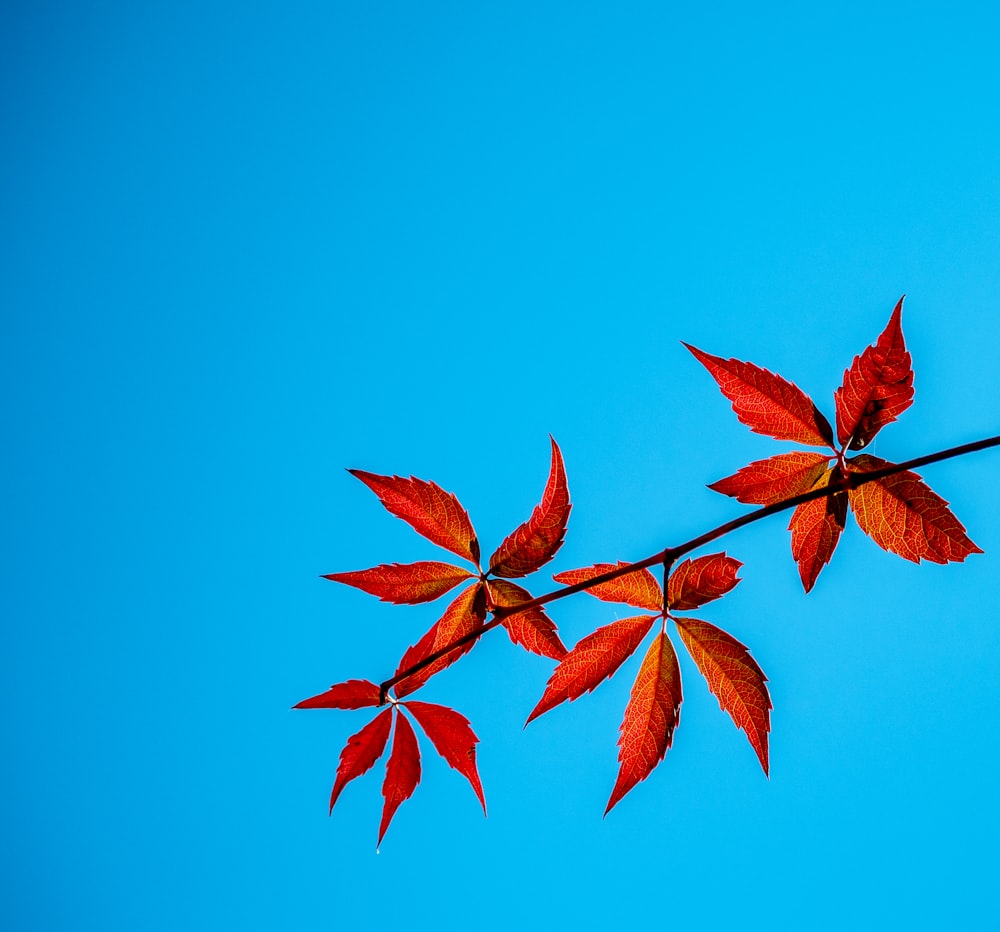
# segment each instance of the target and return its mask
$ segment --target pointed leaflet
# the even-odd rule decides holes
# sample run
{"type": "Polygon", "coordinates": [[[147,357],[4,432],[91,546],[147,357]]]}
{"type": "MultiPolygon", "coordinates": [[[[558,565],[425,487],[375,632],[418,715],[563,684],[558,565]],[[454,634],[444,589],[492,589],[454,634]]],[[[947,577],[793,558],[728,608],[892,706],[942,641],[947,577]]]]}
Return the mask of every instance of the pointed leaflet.
{"type": "Polygon", "coordinates": [[[349,738],[341,753],[337,774],[331,795],[329,807],[331,812],[337,799],[347,783],[368,771],[383,753],[390,731],[392,709],[386,709],[357,733],[349,738]]]}
{"type": "Polygon", "coordinates": [[[562,455],[556,442],[550,437],[552,447],[550,472],[541,502],[534,510],[530,518],[505,539],[490,559],[490,572],[496,576],[512,578],[524,576],[535,571],[553,558],[563,541],[571,508],[562,455]]]}
{"type": "MultiPolygon", "coordinates": [[[[634,607],[660,612],[663,607],[663,597],[659,583],[648,569],[643,568],[610,581],[598,584],[585,590],[589,594],[601,600],[628,604],[634,607]]],[[[598,563],[590,567],[562,572],[553,576],[554,581],[567,585],[578,584],[628,564],[620,561],[616,564],[598,563]]]]}
{"type": "Polygon", "coordinates": [[[391,821],[399,806],[412,795],[420,779],[420,753],[415,733],[407,718],[397,709],[392,750],[387,765],[382,791],[385,801],[379,831],[378,844],[380,844],[391,821]]]}
{"type": "Polygon", "coordinates": [[[610,677],[635,650],[649,631],[656,618],[652,616],[640,616],[614,622],[598,629],[578,643],[555,669],[549,679],[544,694],[528,718],[526,724],[567,699],[573,701],[587,691],[593,691],[602,680],[610,677]]]}
{"type": "Polygon", "coordinates": [[[709,485],[712,490],[734,497],[739,501],[747,504],[770,505],[811,489],[819,477],[827,470],[830,457],[823,454],[804,451],[796,451],[753,462],[739,470],[735,474],[709,485]]]}
{"type": "Polygon", "coordinates": [[[296,704],[293,708],[302,709],[334,708],[339,709],[355,709],[372,706],[379,706],[379,686],[367,680],[350,680],[343,683],[333,685],[325,692],[306,699],[296,704]]]}
{"type": "Polygon", "coordinates": [[[358,588],[387,602],[398,604],[415,604],[434,600],[473,575],[469,571],[449,564],[431,561],[423,561],[411,564],[386,564],[360,571],[326,574],[324,578],[358,588]]]}
{"type": "Polygon", "coordinates": [[[620,730],[619,773],[605,811],[605,816],[620,799],[639,782],[645,779],[663,758],[671,743],[673,733],[678,723],[682,699],[681,680],[676,653],[665,633],[660,632],[651,644],[635,681],[620,730]]]}
{"type": "Polygon", "coordinates": [[[468,780],[481,803],[485,816],[486,808],[484,796],[476,765],[476,745],[479,740],[472,730],[468,721],[463,715],[447,707],[414,700],[406,702],[406,707],[417,720],[441,757],[468,780]]]}
{"type": "Polygon", "coordinates": [[[734,588],[741,580],[735,575],[743,564],[739,561],[727,556],[724,552],[705,556],[690,560],[686,560],[677,566],[670,576],[667,589],[667,607],[672,610],[688,610],[696,608],[708,602],[719,598],[734,588]]]}
{"type": "Polygon", "coordinates": [[[353,475],[367,485],[378,497],[383,505],[389,512],[410,524],[416,531],[436,544],[478,565],[480,554],[479,545],[468,514],[454,495],[446,492],[434,483],[412,477],[384,476],[358,470],[347,470],[353,475]]]}
{"type": "MultiPolygon", "coordinates": [[[[568,653],[558,635],[555,625],[540,606],[503,618],[503,625],[513,642],[534,653],[560,661],[568,653]]],[[[494,580],[489,583],[494,602],[498,607],[509,608],[528,601],[532,598],[529,592],[519,586],[503,580],[494,580]]]]}
{"type": "MultiPolygon", "coordinates": [[[[813,500],[797,506],[793,512],[788,528],[791,532],[791,552],[798,565],[800,577],[806,593],[812,589],[823,567],[830,561],[846,522],[848,500],[844,492],[813,500]]],[[[842,474],[838,465],[826,470],[812,488],[820,488],[841,480],[842,474]]]]}
{"type": "MultiPolygon", "coordinates": [[[[983,552],[965,535],[965,529],[948,507],[948,503],[929,488],[915,472],[905,471],[863,484],[849,491],[851,506],[861,529],[882,548],[914,562],[924,559],[935,563],[962,562],[970,554],[983,552]]],[[[885,460],[866,454],[862,454],[847,462],[851,472],[870,472],[891,465],[885,460]]]]}
{"type": "MultiPolygon", "coordinates": [[[[481,627],[485,618],[485,607],[481,584],[477,582],[463,590],[448,607],[444,614],[418,642],[406,651],[397,669],[398,674],[408,669],[435,652],[444,648],[481,627]]],[[[395,695],[400,698],[417,690],[433,675],[453,663],[472,648],[474,641],[469,641],[446,654],[394,686],[395,695]]]]}
{"type": "Polygon", "coordinates": [[[714,356],[685,343],[684,344],[706,368],[718,384],[722,392],[731,402],[738,419],[753,431],[781,440],[790,440],[808,445],[833,447],[833,434],[831,426],[809,397],[795,385],[781,377],[751,363],[714,356]]]}
{"type": "Polygon", "coordinates": [[[770,699],[766,686],[766,678],[743,644],[725,632],[706,622],[688,618],[674,619],[682,640],[721,706],[732,718],[738,728],[744,730],[759,759],[764,772],[768,774],[768,743],[770,699]]]}
{"type": "Polygon", "coordinates": [[[851,367],[845,371],[843,384],[835,393],[836,420],[839,441],[854,451],[866,446],[881,428],[894,420],[911,405],[913,397],[913,374],[910,356],[905,347],[900,321],[903,298],[900,298],[885,329],[876,342],[853,360],[851,367]]]}

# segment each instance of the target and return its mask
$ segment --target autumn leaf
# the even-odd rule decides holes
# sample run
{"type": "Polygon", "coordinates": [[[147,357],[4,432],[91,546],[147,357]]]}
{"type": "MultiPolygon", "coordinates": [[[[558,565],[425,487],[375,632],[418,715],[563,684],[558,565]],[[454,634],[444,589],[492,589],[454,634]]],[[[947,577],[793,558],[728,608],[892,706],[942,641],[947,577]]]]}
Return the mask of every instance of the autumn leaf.
{"type": "MultiPolygon", "coordinates": [[[[791,532],[791,551],[799,569],[800,578],[807,593],[812,589],[822,568],[830,561],[846,523],[848,500],[843,492],[799,504],[793,512],[788,528],[791,532]]],[[[825,471],[813,487],[818,489],[840,480],[843,476],[838,466],[825,471]]]]}
{"type": "Polygon", "coordinates": [[[347,470],[371,489],[389,512],[407,522],[419,533],[436,544],[478,565],[480,554],[479,545],[468,514],[454,495],[446,492],[434,483],[412,477],[384,476],[358,470],[347,470]]]}
{"type": "Polygon", "coordinates": [[[410,699],[405,705],[419,723],[441,757],[468,780],[481,804],[485,816],[487,808],[476,764],[476,745],[479,740],[471,728],[468,720],[458,712],[443,706],[410,699]]]}
{"type": "Polygon", "coordinates": [[[511,578],[521,577],[532,573],[551,560],[562,544],[571,508],[563,459],[559,448],[554,439],[550,437],[552,449],[550,471],[541,502],[534,510],[529,519],[507,537],[490,559],[490,573],[496,576],[511,578]]]}
{"type": "Polygon", "coordinates": [[[649,631],[656,618],[652,616],[640,616],[616,621],[600,628],[580,641],[553,671],[542,697],[528,718],[526,724],[565,700],[573,701],[587,691],[592,691],[604,679],[610,677],[635,650],[649,631]]]}
{"type": "MultiPolygon", "coordinates": [[[[419,641],[405,652],[396,671],[397,676],[437,651],[445,648],[481,627],[485,619],[485,605],[481,583],[477,582],[463,590],[448,607],[443,615],[419,641]]],[[[397,697],[401,698],[417,690],[432,676],[453,663],[472,648],[475,641],[471,640],[435,660],[419,671],[395,684],[394,689],[397,697]]]]}
{"type": "Polygon", "coordinates": [[[750,463],[732,475],[707,486],[712,490],[734,497],[739,501],[747,504],[770,505],[809,490],[829,467],[830,456],[806,451],[793,451],[750,463]]]}
{"type": "Polygon", "coordinates": [[[420,779],[420,756],[418,743],[413,729],[405,715],[397,710],[392,750],[387,765],[382,791],[384,803],[378,838],[378,845],[382,842],[386,831],[395,813],[401,804],[412,795],[420,779]]]}
{"type": "Polygon", "coordinates": [[[367,680],[355,679],[331,686],[327,691],[299,702],[292,708],[301,709],[317,709],[321,708],[354,709],[371,706],[377,706],[379,702],[379,686],[367,680]]]}
{"type": "MultiPolygon", "coordinates": [[[[540,606],[532,608],[503,618],[503,625],[513,642],[522,646],[529,651],[552,659],[559,660],[566,656],[567,651],[560,639],[555,625],[540,606]]],[[[493,580],[488,584],[496,606],[502,608],[511,608],[528,601],[532,598],[529,592],[517,585],[503,580],[493,580]]]]}
{"type": "Polygon", "coordinates": [[[650,646],[635,681],[620,729],[619,774],[605,810],[605,816],[620,799],[638,783],[646,778],[663,758],[671,744],[673,733],[679,722],[682,694],[680,673],[674,648],[665,633],[660,632],[650,646]]]}
{"type": "Polygon", "coordinates": [[[386,709],[356,734],[350,737],[341,753],[336,778],[331,795],[329,807],[331,812],[339,796],[347,783],[367,772],[382,755],[390,733],[392,709],[386,709]]]}
{"type": "MultiPolygon", "coordinates": [[[[948,507],[948,503],[929,488],[917,474],[911,471],[905,471],[871,481],[849,490],[850,504],[861,529],[882,548],[914,562],[924,559],[935,563],[962,562],[971,554],[983,552],[966,536],[965,529],[948,507]]],[[[885,460],[866,454],[861,454],[847,462],[851,472],[871,472],[891,465],[885,460]]]]}
{"type": "Polygon", "coordinates": [[[736,574],[743,564],[722,552],[684,561],[673,570],[668,581],[667,592],[667,607],[672,610],[690,610],[717,599],[734,588],[740,581],[736,574]]]}
{"type": "Polygon", "coordinates": [[[732,718],[736,725],[745,732],[758,757],[764,772],[768,773],[768,743],[770,699],[766,686],[766,678],[743,644],[722,630],[706,622],[689,618],[674,618],[678,631],[685,645],[721,706],[732,718]]]}
{"type": "Polygon", "coordinates": [[[327,574],[322,577],[358,588],[387,602],[398,604],[414,604],[431,601],[441,596],[472,575],[469,571],[446,563],[430,561],[424,561],[411,564],[385,564],[366,570],[327,574]]]}
{"type": "Polygon", "coordinates": [[[833,446],[833,432],[830,424],[807,395],[795,385],[781,377],[751,363],[714,356],[685,343],[686,347],[705,367],[716,381],[721,391],[731,402],[738,419],[754,432],[782,440],[788,440],[814,446],[833,446]]]}
{"type": "MultiPolygon", "coordinates": [[[[663,607],[663,598],[660,586],[653,574],[647,569],[643,568],[629,573],[609,581],[597,584],[584,590],[589,594],[604,601],[628,604],[634,607],[659,612],[663,607]]],[[[565,585],[572,585],[585,582],[597,576],[628,565],[620,561],[616,564],[606,563],[598,563],[586,568],[566,571],[554,575],[553,580],[565,585]]]]}
{"type": "Polygon", "coordinates": [[[850,368],[845,371],[842,386],[835,393],[836,420],[839,442],[853,450],[859,450],[866,446],[881,428],[895,419],[913,403],[913,374],[910,356],[905,347],[901,326],[901,312],[904,298],[900,298],[885,329],[875,343],[854,359],[850,368]]]}

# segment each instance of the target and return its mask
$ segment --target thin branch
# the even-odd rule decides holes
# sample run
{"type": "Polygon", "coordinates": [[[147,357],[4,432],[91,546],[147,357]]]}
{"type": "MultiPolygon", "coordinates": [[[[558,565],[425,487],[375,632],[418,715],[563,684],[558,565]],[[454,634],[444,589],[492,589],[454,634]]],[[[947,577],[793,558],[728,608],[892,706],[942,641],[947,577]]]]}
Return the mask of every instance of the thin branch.
{"type": "Polygon", "coordinates": [[[393,685],[413,675],[454,650],[478,639],[513,615],[538,607],[657,564],[664,565],[664,596],[669,569],[678,558],[747,525],[813,500],[848,491],[870,482],[925,465],[964,455],[1000,445],[999,435],[911,459],[907,461],[864,473],[849,472],[841,480],[761,508],[725,523],[676,547],[668,548],[641,560],[624,564],[585,581],[569,585],[511,607],[494,609],[492,620],[381,683],[379,689],[379,706],[387,702],[387,692],[393,685]]]}

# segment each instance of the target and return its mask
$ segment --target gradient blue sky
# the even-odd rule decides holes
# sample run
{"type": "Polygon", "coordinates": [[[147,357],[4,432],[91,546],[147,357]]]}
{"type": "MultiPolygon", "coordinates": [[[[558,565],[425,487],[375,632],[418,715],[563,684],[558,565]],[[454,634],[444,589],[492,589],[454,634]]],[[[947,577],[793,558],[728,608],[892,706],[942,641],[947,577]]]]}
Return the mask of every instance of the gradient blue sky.
{"type": "MultiPolygon", "coordinates": [[[[488,820],[460,777],[428,753],[418,793],[401,808],[378,856],[379,770],[348,787],[331,819],[325,811],[340,748],[370,713],[289,712],[291,704],[347,677],[382,678],[435,617],[434,607],[396,608],[318,578],[318,574],[440,555],[384,510],[343,467],[432,478],[461,497],[488,551],[531,510],[544,485],[550,431],[564,449],[575,508],[556,571],[600,560],[637,559],[743,511],[704,486],[753,459],[789,448],[748,433],[679,340],[760,363],[798,382],[828,413],[844,367],[881,331],[899,294],[916,373],[916,404],[878,438],[875,453],[896,460],[998,432],[1000,255],[1000,19],[982,3],[806,4],[35,3],[0,12],[0,288],[4,455],[2,742],[0,925],[9,930],[352,929],[400,925],[419,930],[645,927],[669,929],[985,928],[995,924],[1000,761],[995,709],[1000,650],[995,588],[1000,558],[995,451],[925,470],[986,553],[961,565],[916,567],[882,552],[852,525],[813,593],[803,596],[780,517],[732,536],[725,546],[746,564],[738,590],[700,614],[746,641],[770,678],[774,703],[771,780],[686,660],[683,719],[665,763],[602,821],[616,769],[616,733],[637,660],[597,692],[521,728],[552,667],[494,635],[419,696],[458,707],[478,730],[488,820]]],[[[621,610],[578,598],[552,611],[572,643],[621,610]]]]}

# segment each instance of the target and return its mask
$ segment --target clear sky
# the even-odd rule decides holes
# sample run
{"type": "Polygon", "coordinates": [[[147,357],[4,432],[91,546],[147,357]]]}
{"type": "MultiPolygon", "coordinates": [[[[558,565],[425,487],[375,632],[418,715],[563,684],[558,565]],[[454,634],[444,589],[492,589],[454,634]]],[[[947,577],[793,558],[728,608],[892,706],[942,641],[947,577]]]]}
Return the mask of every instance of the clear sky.
{"type": "MultiPolygon", "coordinates": [[[[899,295],[916,374],[914,406],[878,436],[874,453],[897,460],[1000,432],[1000,110],[999,19],[987,4],[346,3],[36,3],[0,12],[0,278],[3,474],[0,834],[0,926],[8,930],[347,929],[682,929],[987,928],[996,922],[997,834],[1000,517],[995,450],[925,469],[984,552],[961,565],[916,567],[881,551],[852,524],[812,594],[802,594],[781,517],[729,537],[725,548],[745,563],[740,587],[699,614],[745,641],[771,680],[771,780],[685,657],[683,718],[665,762],[602,820],[616,772],[617,729],[639,658],[598,691],[522,727],[553,666],[493,634],[418,697],[459,708],[478,731],[488,820],[463,780],[425,747],[424,779],[376,853],[381,767],[347,787],[332,817],[325,812],[341,746],[370,712],[289,712],[293,703],[347,677],[383,678],[435,617],[435,606],[393,608],[318,575],[443,554],[386,513],[344,467],[430,478],[460,496],[488,553],[539,500],[553,434],[564,451],[574,505],[567,542],[550,571],[647,555],[745,510],[704,487],[752,459],[792,448],[748,433],[681,341],[772,368],[809,391],[828,415],[845,366],[882,330],[899,295]]],[[[627,610],[580,597],[551,611],[569,644],[627,610]]],[[[538,593],[552,585],[545,570],[527,584],[538,593]]]]}

